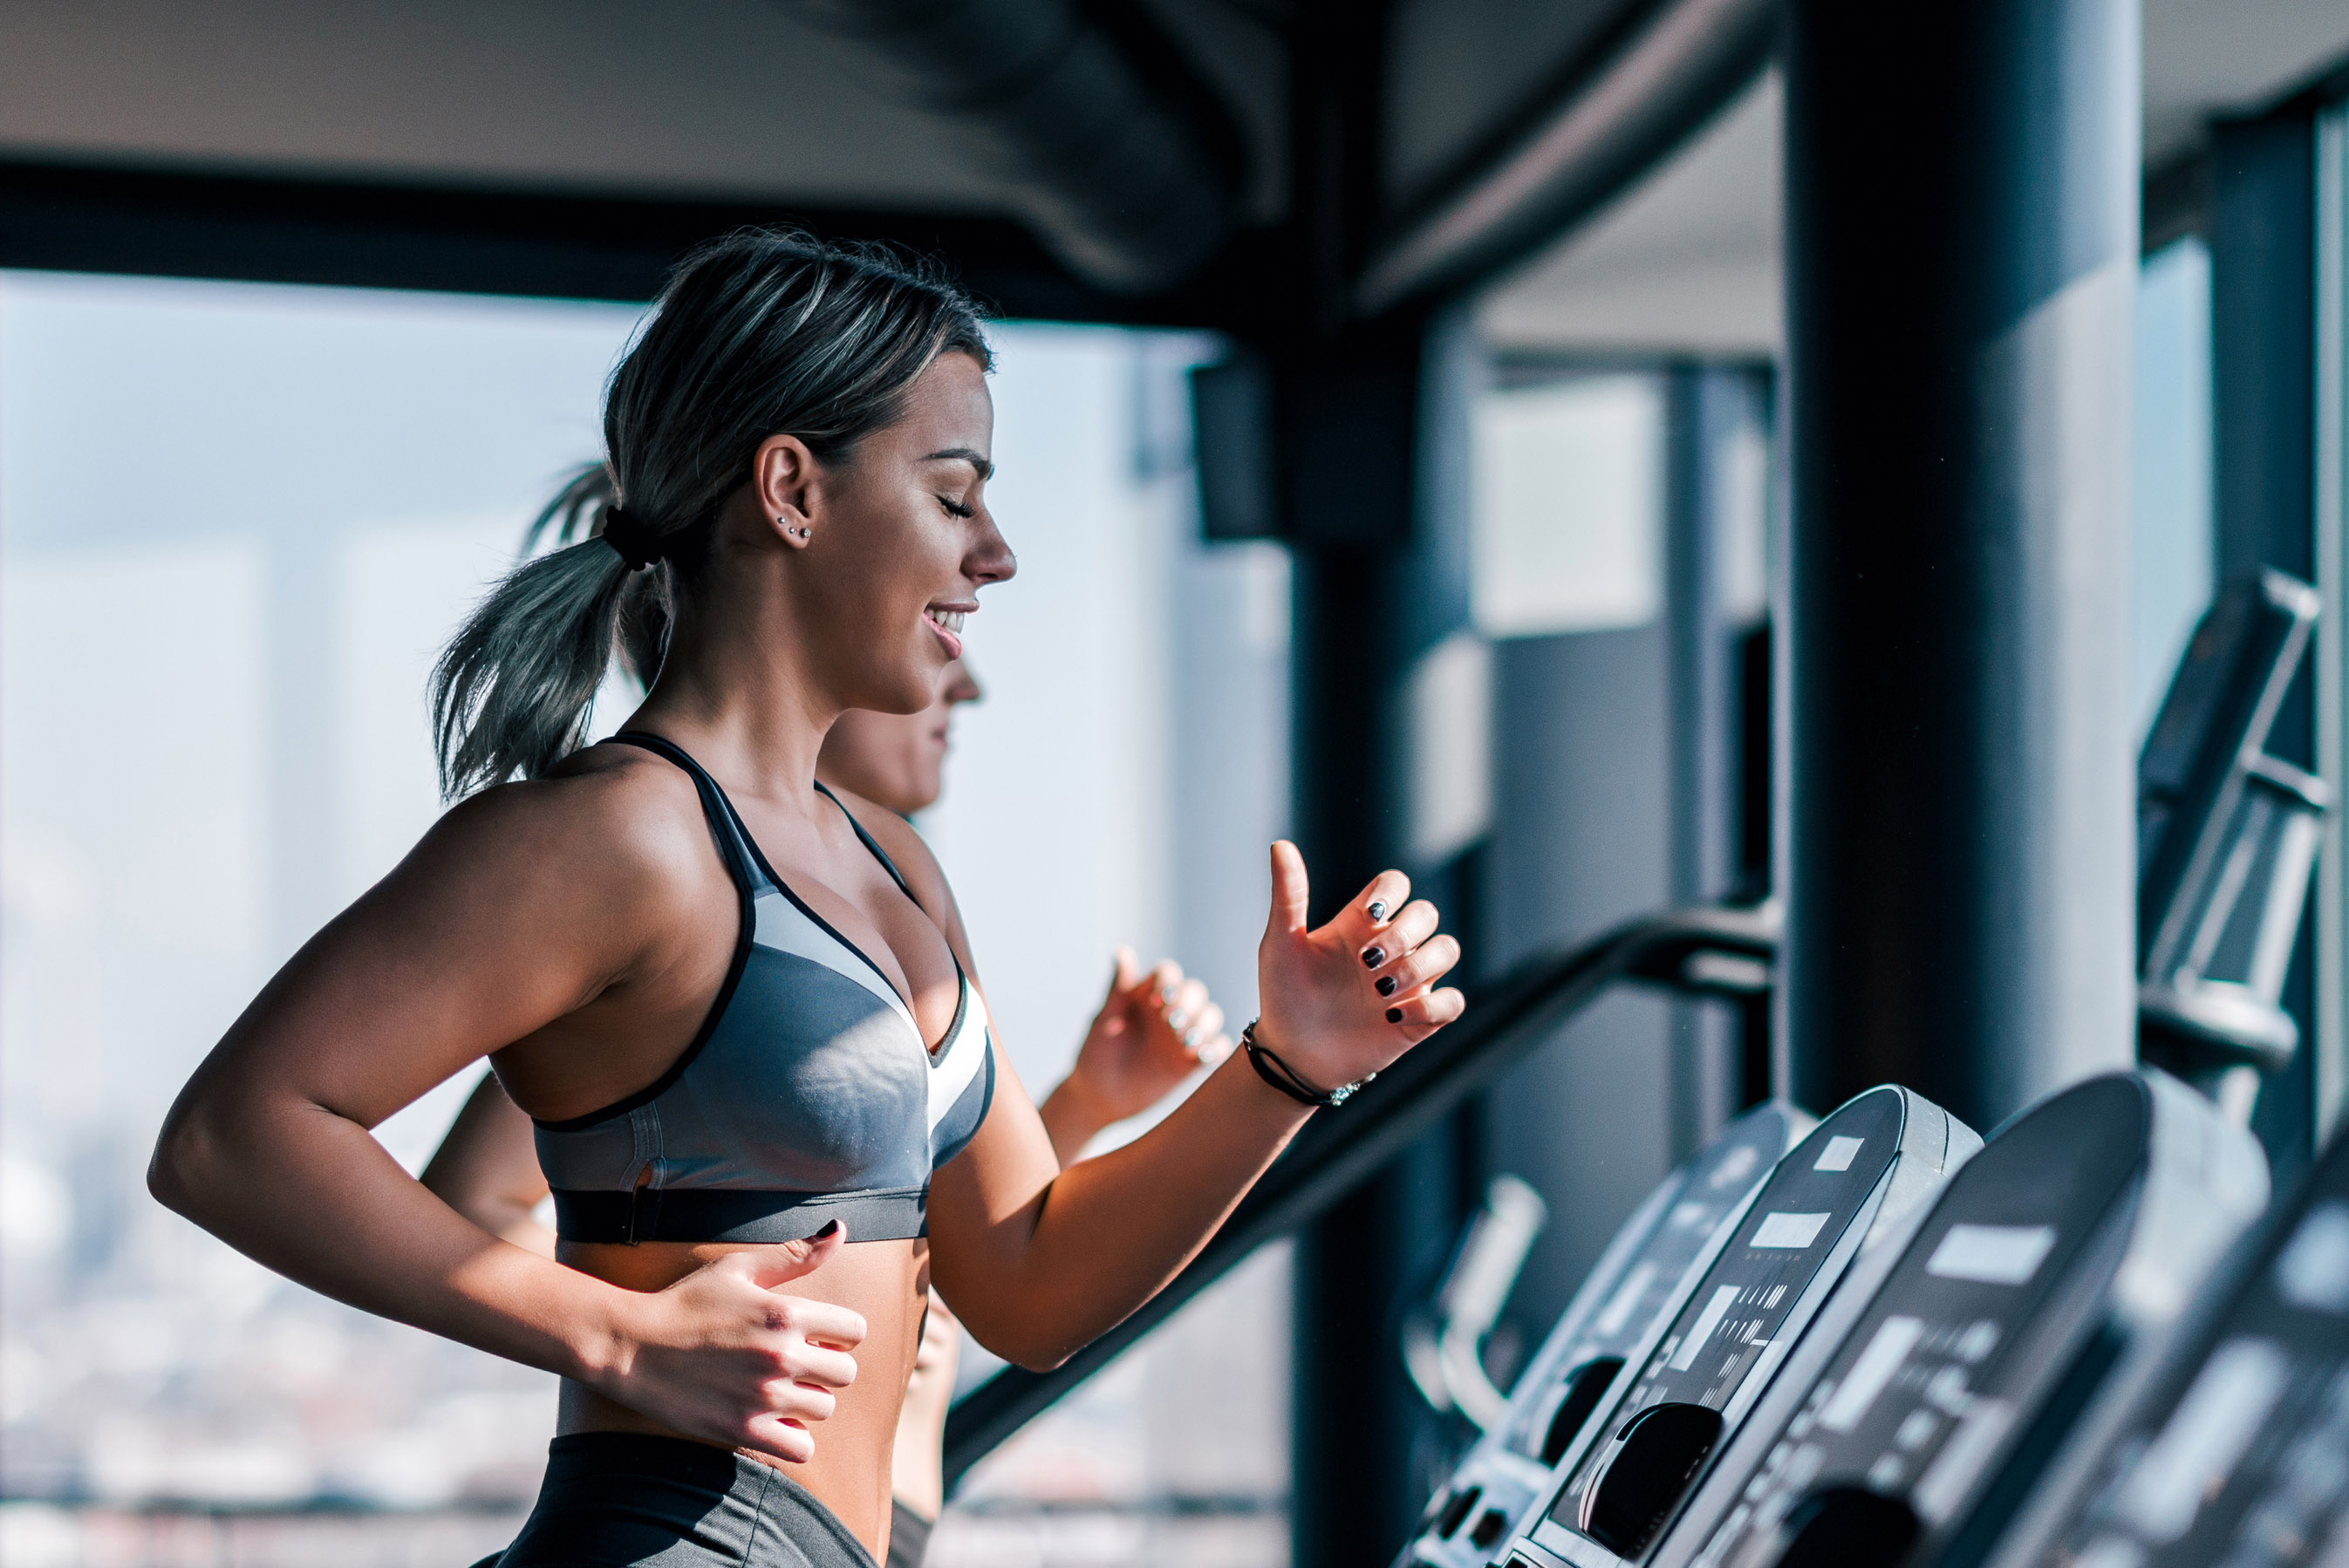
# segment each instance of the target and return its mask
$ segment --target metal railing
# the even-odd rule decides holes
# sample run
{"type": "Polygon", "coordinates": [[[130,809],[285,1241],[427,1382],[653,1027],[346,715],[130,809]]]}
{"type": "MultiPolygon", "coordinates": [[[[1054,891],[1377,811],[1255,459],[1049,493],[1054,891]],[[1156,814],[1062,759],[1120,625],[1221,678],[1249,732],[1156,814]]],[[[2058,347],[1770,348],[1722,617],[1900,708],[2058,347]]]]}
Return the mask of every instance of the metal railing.
{"type": "Polygon", "coordinates": [[[1402,1058],[1338,1113],[1313,1118],[1191,1263],[1151,1301],[1050,1373],[1006,1368],[957,1400],[947,1419],[944,1466],[949,1486],[979,1460],[1263,1246],[1317,1218],[1476,1093],[1556,1034],[1559,1027],[1619,980],[1632,980],[1701,994],[1744,998],[1769,987],[1781,925],[1775,907],[1706,905],[1634,920],[1586,944],[1528,962],[1495,984],[1477,989],[1462,1018],[1402,1058]]]}

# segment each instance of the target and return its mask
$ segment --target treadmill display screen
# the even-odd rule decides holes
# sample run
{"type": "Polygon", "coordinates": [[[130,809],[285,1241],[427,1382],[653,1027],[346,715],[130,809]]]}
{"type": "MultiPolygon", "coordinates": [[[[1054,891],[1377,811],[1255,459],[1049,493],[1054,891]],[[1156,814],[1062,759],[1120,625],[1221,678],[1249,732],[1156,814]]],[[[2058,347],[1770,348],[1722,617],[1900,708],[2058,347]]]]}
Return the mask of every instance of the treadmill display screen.
{"type": "Polygon", "coordinates": [[[1546,1492],[1549,1472],[1600,1406],[1630,1353],[1646,1341],[1678,1301],[1677,1290],[1733,1212],[1759,1188],[1809,1119],[1783,1102],[1766,1102],[1736,1118],[1707,1146],[1667,1178],[1625,1224],[1547,1336],[1512,1394],[1506,1416],[1470,1453],[1430,1502],[1420,1531],[1400,1561],[1442,1568],[1485,1568],[1529,1506],[1546,1492]]]}
{"type": "MultiPolygon", "coordinates": [[[[1903,1131],[1903,1099],[1895,1091],[1862,1095],[1836,1112],[1781,1161],[1664,1336],[1654,1346],[1623,1399],[1614,1407],[1609,1440],[1591,1442],[1548,1513],[1552,1522],[1585,1534],[1621,1557],[1640,1556],[1722,1435],[1722,1417],[1783,1332],[1800,1333],[1789,1318],[1895,1159],[1903,1131]],[[1610,1461],[1638,1440],[1644,1422],[1650,1438],[1686,1474],[1671,1476],[1654,1500],[1642,1496],[1630,1503],[1628,1529],[1610,1530],[1594,1523],[1605,1511],[1610,1461]]],[[[1630,1468],[1650,1470],[1653,1462],[1644,1458],[1630,1468]]]]}
{"type": "Polygon", "coordinates": [[[2207,1341],[2209,1351],[2174,1377],[2115,1448],[2105,1474],[2089,1491],[2089,1513],[2064,1536],[2060,1557],[2086,1568],[2173,1568],[2213,1563],[2241,1568],[2341,1563],[2349,1552],[2349,1140],[2337,1140],[2302,1197],[2298,1212],[2276,1235],[2207,1341]]]}
{"type": "Polygon", "coordinates": [[[1579,1429],[1556,1430],[1579,1370],[1608,1358],[1619,1360],[1647,1337],[1678,1285],[1723,1221],[1749,1195],[1779,1158],[1789,1132],[1784,1111],[1773,1107],[1762,1115],[1741,1119],[1704,1155],[1603,1300],[1566,1345],[1536,1363],[1540,1392],[1513,1409],[1505,1439],[1512,1450],[1542,1464],[1555,1464],[1579,1429]]]}
{"type": "Polygon", "coordinates": [[[2124,1250],[2146,1156],[2150,1106],[2136,1082],[2120,1078],[2085,1085],[2017,1122],[1961,1169],[1692,1566],[1771,1563],[1816,1514],[1839,1542],[1862,1529],[1916,1541],[1962,1517],[2021,1429],[2076,1358],[2083,1335],[2104,1319],[2101,1308],[2124,1250]]]}

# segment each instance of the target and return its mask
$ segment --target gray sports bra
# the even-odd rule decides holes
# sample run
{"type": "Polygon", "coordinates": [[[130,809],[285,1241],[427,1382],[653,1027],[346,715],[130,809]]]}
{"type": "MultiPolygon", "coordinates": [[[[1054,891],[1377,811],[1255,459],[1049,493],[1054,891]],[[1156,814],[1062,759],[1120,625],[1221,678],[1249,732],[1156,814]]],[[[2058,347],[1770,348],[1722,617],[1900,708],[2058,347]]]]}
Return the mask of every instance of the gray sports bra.
{"type": "MultiPolygon", "coordinates": [[[[585,1117],[534,1123],[537,1155],[553,1191],[559,1235],[569,1241],[768,1243],[805,1238],[838,1217],[854,1243],[924,1235],[929,1177],[974,1137],[990,1107],[995,1073],[984,1006],[959,968],[957,1009],[939,1047],[929,1051],[909,1008],[874,963],[795,895],[769,865],[719,785],[678,747],[652,734],[621,733],[611,738],[664,756],[693,778],[716,845],[740,895],[740,924],[729,972],[699,1030],[673,1066],[643,1089],[585,1117]]],[[[851,815],[850,825],[910,899],[914,894],[887,856],[851,815]]]]}

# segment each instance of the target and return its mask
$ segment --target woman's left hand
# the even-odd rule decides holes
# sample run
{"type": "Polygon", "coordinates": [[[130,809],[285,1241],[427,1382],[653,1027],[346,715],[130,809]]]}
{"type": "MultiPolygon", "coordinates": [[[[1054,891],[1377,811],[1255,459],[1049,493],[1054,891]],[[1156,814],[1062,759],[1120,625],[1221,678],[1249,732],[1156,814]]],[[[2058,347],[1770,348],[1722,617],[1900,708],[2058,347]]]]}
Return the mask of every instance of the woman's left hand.
{"type": "Polygon", "coordinates": [[[1409,901],[1409,880],[1397,871],[1383,872],[1320,929],[1307,928],[1309,882],[1301,856],[1293,844],[1284,840],[1271,846],[1272,908],[1258,954],[1261,1015],[1256,1038],[1311,1086],[1325,1090],[1358,1081],[1388,1066],[1406,1050],[1460,1016],[1465,1003],[1458,989],[1435,986],[1462,956],[1457,940],[1438,931],[1439,913],[1427,901],[1409,901]]]}
{"type": "Polygon", "coordinates": [[[1233,1047],[1223,1031],[1224,1016],[1201,982],[1186,978],[1178,965],[1169,960],[1144,973],[1131,948],[1117,948],[1107,997],[1092,1021],[1070,1076],[1070,1084],[1091,1099],[1104,1124],[1136,1115],[1153,1106],[1200,1067],[1219,1064],[1233,1047]]]}

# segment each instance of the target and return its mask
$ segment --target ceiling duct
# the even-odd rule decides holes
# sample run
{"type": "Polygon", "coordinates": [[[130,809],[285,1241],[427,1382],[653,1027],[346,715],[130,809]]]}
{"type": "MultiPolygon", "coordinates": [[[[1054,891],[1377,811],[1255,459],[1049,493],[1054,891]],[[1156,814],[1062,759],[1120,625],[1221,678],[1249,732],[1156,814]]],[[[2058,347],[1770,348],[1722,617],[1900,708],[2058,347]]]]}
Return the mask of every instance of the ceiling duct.
{"type": "Polygon", "coordinates": [[[1081,5],[1074,0],[780,0],[789,13],[811,26],[866,46],[905,106],[944,123],[957,136],[957,149],[994,179],[1048,249],[1081,278],[1104,290],[1131,295],[1162,291],[1190,277],[1222,244],[1232,226],[1246,159],[1239,136],[1220,99],[1130,0],[1081,5]]]}
{"type": "Polygon", "coordinates": [[[1769,0],[1664,0],[1607,58],[1553,94],[1549,108],[1438,182],[1435,194],[1403,221],[1372,256],[1355,290],[1356,308],[1375,315],[1408,298],[1456,289],[1487,278],[1567,230],[1618,193],[1748,84],[1764,67],[1775,43],[1777,6],[1769,0]]]}

